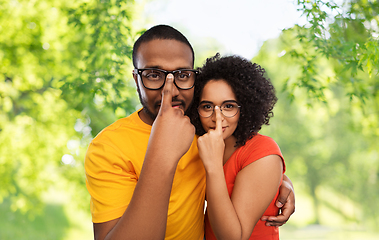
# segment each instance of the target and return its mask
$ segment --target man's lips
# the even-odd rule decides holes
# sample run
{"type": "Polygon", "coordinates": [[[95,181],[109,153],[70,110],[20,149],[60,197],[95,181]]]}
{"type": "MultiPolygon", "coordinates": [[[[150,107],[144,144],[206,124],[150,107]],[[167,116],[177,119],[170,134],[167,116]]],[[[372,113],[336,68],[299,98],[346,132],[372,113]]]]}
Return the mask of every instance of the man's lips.
{"type": "Polygon", "coordinates": [[[172,105],[172,107],[177,108],[182,107],[183,109],[183,104],[180,102],[173,102],[172,105]]]}
{"type": "MultiPolygon", "coordinates": [[[[172,102],[172,104],[171,104],[173,108],[180,108],[184,109],[184,103],[180,101],[178,102],[172,102]]],[[[156,104],[157,108],[160,108],[161,104],[160,102],[156,104]]]]}

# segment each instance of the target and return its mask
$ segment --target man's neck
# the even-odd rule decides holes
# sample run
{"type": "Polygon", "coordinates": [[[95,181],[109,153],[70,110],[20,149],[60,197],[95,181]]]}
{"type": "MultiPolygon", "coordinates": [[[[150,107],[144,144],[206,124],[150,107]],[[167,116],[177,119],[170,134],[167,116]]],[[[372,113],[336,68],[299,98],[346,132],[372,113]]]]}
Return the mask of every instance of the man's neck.
{"type": "Polygon", "coordinates": [[[152,125],[154,121],[150,116],[150,115],[146,113],[146,110],[145,112],[143,108],[142,110],[138,112],[138,115],[143,122],[151,126],[152,125]]]}

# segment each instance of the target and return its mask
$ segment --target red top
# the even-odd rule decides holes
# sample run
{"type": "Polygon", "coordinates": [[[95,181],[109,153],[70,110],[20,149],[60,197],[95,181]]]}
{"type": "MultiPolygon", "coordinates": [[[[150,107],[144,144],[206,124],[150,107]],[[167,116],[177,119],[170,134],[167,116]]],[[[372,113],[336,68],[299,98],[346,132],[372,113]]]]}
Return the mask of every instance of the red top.
{"type": "MultiPolygon", "coordinates": [[[[278,155],[282,158],[283,164],[283,174],[285,170],[284,160],[279,147],[272,138],[257,133],[252,139],[248,140],[244,146],[238,148],[227,161],[224,166],[224,173],[228,191],[230,198],[233,189],[236,176],[243,168],[257,160],[269,155],[278,155]]],[[[279,240],[279,229],[273,226],[269,227],[265,226],[265,222],[259,220],[256,224],[250,239],[279,240]]],[[[270,216],[278,216],[279,209],[274,205],[279,192],[279,189],[273,200],[263,215],[270,216]]],[[[205,220],[205,231],[206,239],[209,240],[216,239],[213,232],[206,213],[205,220]]]]}

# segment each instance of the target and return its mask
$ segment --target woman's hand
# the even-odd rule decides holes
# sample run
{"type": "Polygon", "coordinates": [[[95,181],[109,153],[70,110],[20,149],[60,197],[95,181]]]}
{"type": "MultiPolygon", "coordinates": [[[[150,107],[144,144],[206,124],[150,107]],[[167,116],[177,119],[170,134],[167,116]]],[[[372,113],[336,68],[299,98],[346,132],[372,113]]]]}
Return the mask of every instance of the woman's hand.
{"type": "Polygon", "coordinates": [[[223,166],[223,160],[225,144],[223,139],[222,122],[222,118],[220,108],[216,105],[214,109],[216,116],[216,124],[215,129],[210,129],[207,133],[202,136],[198,138],[198,148],[200,157],[202,160],[206,171],[214,169],[217,167],[223,166]]]}

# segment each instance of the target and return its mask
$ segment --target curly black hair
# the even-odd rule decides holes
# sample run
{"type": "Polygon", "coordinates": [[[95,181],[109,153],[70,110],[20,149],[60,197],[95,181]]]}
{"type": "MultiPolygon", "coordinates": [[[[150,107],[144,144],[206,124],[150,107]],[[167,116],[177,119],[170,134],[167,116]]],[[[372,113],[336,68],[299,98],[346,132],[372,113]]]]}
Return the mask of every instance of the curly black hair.
{"type": "Polygon", "coordinates": [[[242,146],[260,130],[263,124],[269,125],[269,120],[273,115],[273,108],[277,100],[274,87],[269,79],[265,77],[265,70],[255,63],[254,64],[246,59],[236,55],[230,56],[222,57],[217,53],[215,56],[207,59],[205,64],[199,69],[200,73],[197,78],[195,84],[195,90],[193,103],[188,112],[189,117],[196,128],[196,134],[200,136],[206,133],[201,124],[197,109],[204,86],[211,80],[224,80],[231,86],[237,99],[238,104],[241,106],[240,111],[240,116],[237,128],[233,134],[237,138],[236,146],[242,146]]]}

